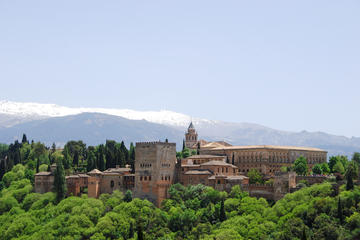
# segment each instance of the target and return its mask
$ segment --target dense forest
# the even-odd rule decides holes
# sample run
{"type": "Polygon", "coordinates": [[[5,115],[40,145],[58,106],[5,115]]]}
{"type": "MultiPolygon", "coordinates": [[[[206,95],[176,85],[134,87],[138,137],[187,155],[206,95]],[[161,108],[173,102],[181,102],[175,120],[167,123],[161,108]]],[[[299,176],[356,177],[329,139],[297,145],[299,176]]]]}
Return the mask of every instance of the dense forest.
{"type": "MultiPolygon", "coordinates": [[[[99,199],[89,198],[85,195],[78,197],[59,198],[57,191],[44,194],[33,193],[34,174],[39,171],[46,171],[53,162],[60,163],[66,173],[85,171],[94,168],[104,169],[118,165],[133,164],[135,151],[132,143],[128,151],[123,143],[108,141],[103,145],[88,148],[82,141],[69,141],[62,150],[57,150],[56,146],[48,147],[40,143],[28,142],[25,135],[23,141],[9,145],[0,145],[1,172],[0,213],[0,239],[210,239],[347,239],[360,239],[360,187],[356,183],[358,168],[358,154],[354,154],[352,161],[342,156],[331,157],[328,163],[315,167],[310,171],[320,174],[337,173],[340,177],[321,184],[306,186],[295,192],[287,195],[275,203],[251,197],[236,185],[230,193],[216,191],[212,188],[201,185],[185,187],[179,184],[172,185],[169,191],[170,198],[163,201],[161,208],[156,208],[150,201],[133,198],[131,192],[123,193],[116,191],[112,194],[102,194],[99,199]]],[[[300,157],[293,166],[293,170],[304,173],[308,172],[306,160],[300,157]]],[[[181,154],[187,154],[188,150],[184,149],[181,154]]]]}

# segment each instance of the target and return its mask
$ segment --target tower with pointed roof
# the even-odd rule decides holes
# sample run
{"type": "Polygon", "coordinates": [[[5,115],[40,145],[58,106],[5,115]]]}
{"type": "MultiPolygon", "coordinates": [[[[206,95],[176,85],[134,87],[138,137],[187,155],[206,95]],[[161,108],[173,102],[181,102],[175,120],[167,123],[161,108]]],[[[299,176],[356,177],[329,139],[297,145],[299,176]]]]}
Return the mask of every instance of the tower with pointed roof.
{"type": "Polygon", "coordinates": [[[198,141],[198,135],[194,127],[192,122],[191,122],[186,133],[185,134],[185,147],[190,149],[194,148],[194,145],[196,145],[198,141]]]}

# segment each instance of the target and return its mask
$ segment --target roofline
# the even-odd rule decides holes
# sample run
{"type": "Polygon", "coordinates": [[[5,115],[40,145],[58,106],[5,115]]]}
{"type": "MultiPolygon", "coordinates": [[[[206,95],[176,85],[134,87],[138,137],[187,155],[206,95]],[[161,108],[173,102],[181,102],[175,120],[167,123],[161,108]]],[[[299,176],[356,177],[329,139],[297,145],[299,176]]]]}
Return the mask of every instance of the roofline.
{"type": "Polygon", "coordinates": [[[248,146],[244,145],[246,146],[231,146],[214,148],[205,150],[249,150],[260,149],[279,150],[291,150],[298,151],[317,152],[321,152],[328,153],[328,151],[322,149],[309,147],[303,147],[291,146],[271,145],[254,145],[248,146]]]}

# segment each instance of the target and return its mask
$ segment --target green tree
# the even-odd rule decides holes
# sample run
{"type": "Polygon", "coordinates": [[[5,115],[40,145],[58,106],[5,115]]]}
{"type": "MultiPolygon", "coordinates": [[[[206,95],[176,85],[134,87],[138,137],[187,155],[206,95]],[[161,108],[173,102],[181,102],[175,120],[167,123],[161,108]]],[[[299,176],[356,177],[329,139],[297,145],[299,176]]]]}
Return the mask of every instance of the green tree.
{"type": "Polygon", "coordinates": [[[56,145],[55,142],[54,142],[51,147],[51,152],[52,154],[55,153],[56,149],[56,145]]]}
{"type": "Polygon", "coordinates": [[[93,147],[88,147],[87,162],[87,172],[88,172],[96,168],[97,167],[96,164],[96,157],[95,148],[93,147]]]}
{"type": "Polygon", "coordinates": [[[307,175],[308,169],[307,159],[305,157],[301,156],[295,160],[293,168],[294,168],[295,172],[299,175],[307,175]]]}
{"type": "Polygon", "coordinates": [[[101,143],[98,147],[97,152],[97,166],[100,171],[104,171],[105,169],[105,157],[104,159],[105,151],[105,146],[102,144],[101,143]]]}
{"type": "Polygon", "coordinates": [[[337,217],[340,221],[341,224],[343,224],[344,218],[343,214],[343,210],[342,203],[340,197],[338,197],[338,201],[337,212],[337,217]]]}
{"type": "Polygon", "coordinates": [[[360,152],[354,152],[353,156],[352,157],[352,161],[356,162],[360,167],[360,152]]]}
{"type": "Polygon", "coordinates": [[[339,161],[337,161],[335,165],[333,167],[333,173],[337,173],[344,174],[345,171],[344,168],[343,164],[339,161]]]}
{"type": "Polygon", "coordinates": [[[328,165],[329,164],[325,162],[321,164],[321,167],[323,174],[329,174],[331,171],[328,165]]]}
{"type": "Polygon", "coordinates": [[[127,202],[131,202],[132,200],[132,191],[131,190],[127,190],[125,193],[124,197],[124,201],[127,202]]]}
{"type": "Polygon", "coordinates": [[[182,158],[186,158],[190,156],[190,149],[186,148],[182,151],[182,158]]]}
{"type": "Polygon", "coordinates": [[[330,169],[331,174],[332,173],[334,172],[333,169],[333,168],[338,161],[339,161],[339,157],[337,156],[332,156],[329,158],[329,162],[328,165],[330,169]]]}
{"type": "Polygon", "coordinates": [[[221,201],[220,216],[220,220],[219,218],[220,222],[222,222],[226,220],[226,216],[224,206],[224,200],[221,201]]]}
{"type": "Polygon", "coordinates": [[[56,194],[56,198],[57,202],[59,202],[63,199],[65,198],[66,192],[66,187],[65,174],[62,162],[60,161],[59,161],[55,164],[57,164],[56,170],[54,174],[54,189],[56,194]]]}
{"type": "Polygon", "coordinates": [[[22,139],[22,144],[28,143],[27,144],[29,143],[27,139],[26,134],[23,134],[22,139]]]}
{"type": "Polygon", "coordinates": [[[345,177],[347,181],[346,186],[346,190],[353,190],[354,188],[354,186],[353,179],[357,177],[358,175],[358,167],[356,162],[354,161],[353,161],[349,163],[348,166],[346,170],[345,177]]]}
{"type": "Polygon", "coordinates": [[[250,169],[250,171],[248,173],[249,180],[250,184],[261,183],[262,183],[262,177],[258,170],[256,169],[250,169]]]}
{"type": "Polygon", "coordinates": [[[129,156],[129,163],[131,167],[132,171],[132,173],[135,173],[135,148],[132,142],[130,143],[129,156]]]}
{"type": "Polygon", "coordinates": [[[317,164],[313,166],[315,167],[312,168],[312,172],[315,174],[322,174],[323,173],[322,169],[321,164],[317,164]]]}

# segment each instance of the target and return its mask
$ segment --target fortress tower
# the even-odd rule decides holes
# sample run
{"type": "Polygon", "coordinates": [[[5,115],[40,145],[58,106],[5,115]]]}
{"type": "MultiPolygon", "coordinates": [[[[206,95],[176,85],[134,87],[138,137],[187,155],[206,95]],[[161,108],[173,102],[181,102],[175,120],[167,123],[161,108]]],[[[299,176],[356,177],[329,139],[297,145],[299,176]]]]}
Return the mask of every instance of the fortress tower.
{"type": "Polygon", "coordinates": [[[197,145],[198,139],[198,135],[194,127],[192,122],[191,122],[188,128],[187,134],[186,132],[185,135],[185,147],[191,149],[196,143],[197,145]]]}
{"type": "Polygon", "coordinates": [[[136,144],[135,151],[136,160],[135,161],[135,197],[144,198],[154,203],[155,205],[160,206],[162,200],[166,199],[168,196],[168,190],[174,182],[176,162],[176,143],[158,142],[141,142],[136,144]]]}

